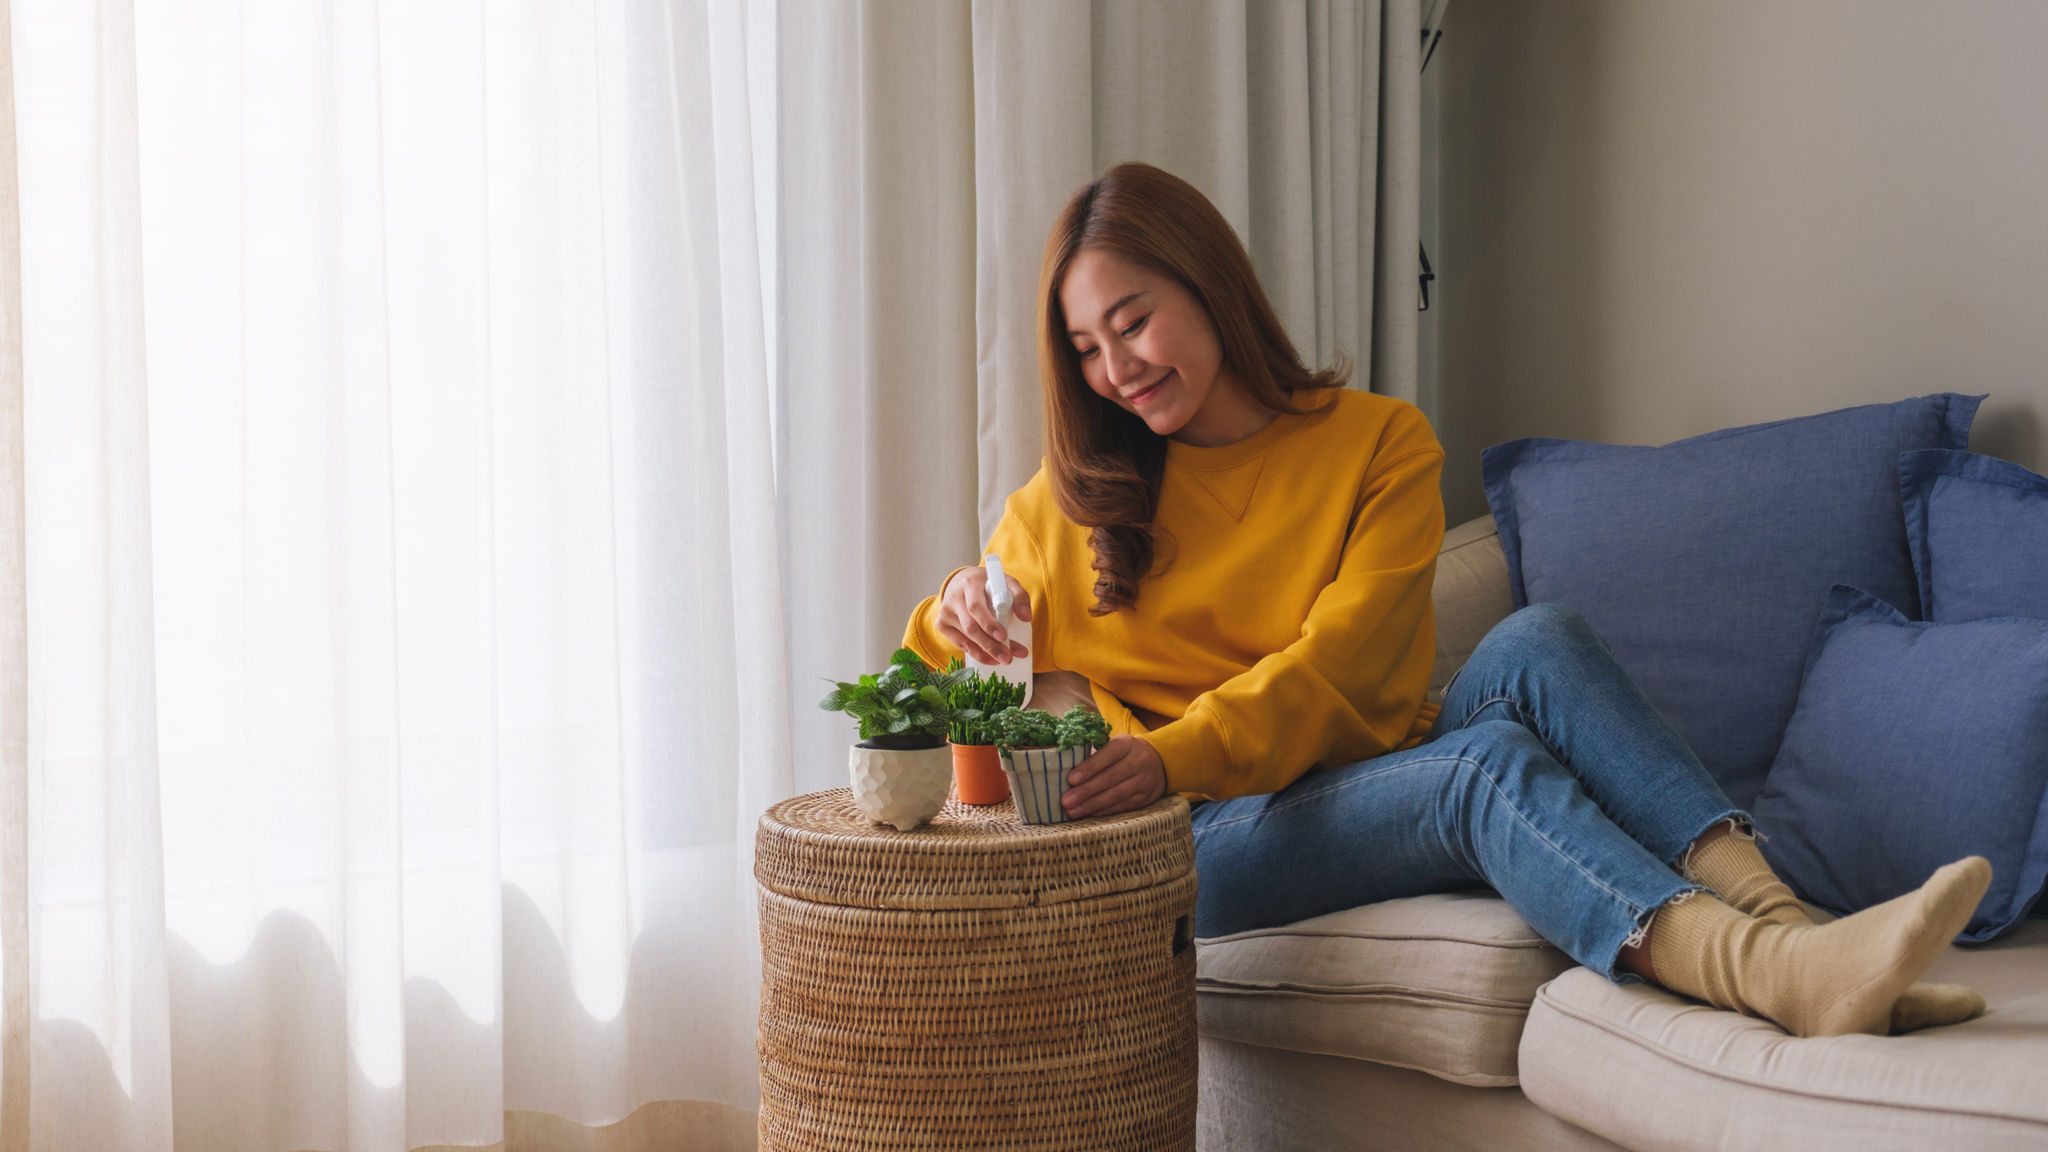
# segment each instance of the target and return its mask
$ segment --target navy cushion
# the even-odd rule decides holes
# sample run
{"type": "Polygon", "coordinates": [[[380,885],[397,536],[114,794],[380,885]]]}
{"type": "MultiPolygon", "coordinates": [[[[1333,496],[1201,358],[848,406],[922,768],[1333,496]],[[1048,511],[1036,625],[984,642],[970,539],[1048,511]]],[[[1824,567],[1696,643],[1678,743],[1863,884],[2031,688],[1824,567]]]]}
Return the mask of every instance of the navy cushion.
{"type": "Polygon", "coordinates": [[[2048,621],[2005,617],[1965,623],[1915,622],[1865,591],[1834,588],[1821,615],[1795,714],[1754,815],[1768,862],[1807,900],[1837,912],[1853,912],[1912,890],[1943,864],[1974,853],[1992,861],[1994,881],[1960,939],[1976,943],[1992,938],[2024,916],[2040,897],[2048,865],[2048,685],[2048,621]]]}
{"type": "Polygon", "coordinates": [[[1920,617],[1950,623],[2008,615],[2048,620],[2048,479],[2011,462],[1961,451],[1923,450],[1900,455],[1900,474],[1908,540],[1918,585],[1920,617]]]}
{"type": "Polygon", "coordinates": [[[1483,457],[1483,478],[1508,562],[1515,605],[1555,601],[1578,609],[1608,642],[1625,670],[1691,747],[1736,804],[1747,808],[1759,793],[1797,699],[1800,676],[1816,613],[1835,582],[1856,584],[1902,606],[1916,603],[1898,488],[1898,454],[1905,450],[1964,447],[1980,397],[1943,394],[1710,433],[1658,448],[1530,438],[1490,448],[1483,457]]]}

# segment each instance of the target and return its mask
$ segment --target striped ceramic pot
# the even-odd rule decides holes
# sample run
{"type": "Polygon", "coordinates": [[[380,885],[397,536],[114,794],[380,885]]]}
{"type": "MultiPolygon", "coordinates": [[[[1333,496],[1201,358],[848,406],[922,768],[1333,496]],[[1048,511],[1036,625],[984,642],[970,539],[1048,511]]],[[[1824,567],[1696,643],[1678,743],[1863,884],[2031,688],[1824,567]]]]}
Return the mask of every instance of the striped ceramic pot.
{"type": "Polygon", "coordinates": [[[1026,824],[1045,824],[1065,822],[1069,819],[1059,801],[1067,789],[1068,774],[1096,750],[1092,748],[1011,748],[1003,758],[1003,767],[1020,819],[1026,824]]]}

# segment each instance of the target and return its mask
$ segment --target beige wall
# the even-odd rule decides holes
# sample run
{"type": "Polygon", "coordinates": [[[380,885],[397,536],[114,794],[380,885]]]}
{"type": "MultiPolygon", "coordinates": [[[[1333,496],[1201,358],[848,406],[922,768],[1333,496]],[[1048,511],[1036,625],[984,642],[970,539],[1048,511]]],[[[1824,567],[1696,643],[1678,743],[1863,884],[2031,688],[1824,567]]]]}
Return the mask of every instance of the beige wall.
{"type": "Polygon", "coordinates": [[[1457,0],[1436,63],[1442,73],[1440,313],[1440,431],[1449,453],[1445,491],[1452,523],[1485,511],[1477,467],[1483,446],[1529,434],[1652,444],[1732,425],[1944,390],[1990,393],[1972,446],[2048,472],[2048,3],[2041,0],[1457,0]]]}

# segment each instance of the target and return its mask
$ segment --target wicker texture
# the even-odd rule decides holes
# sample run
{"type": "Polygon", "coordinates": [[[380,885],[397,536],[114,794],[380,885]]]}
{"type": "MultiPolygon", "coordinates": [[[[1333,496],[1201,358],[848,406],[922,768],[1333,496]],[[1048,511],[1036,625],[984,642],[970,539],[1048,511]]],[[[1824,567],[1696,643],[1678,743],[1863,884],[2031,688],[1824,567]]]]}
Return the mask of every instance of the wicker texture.
{"type": "Polygon", "coordinates": [[[1192,845],[1185,802],[1172,796],[1144,811],[1056,825],[1022,826],[1008,803],[983,809],[951,801],[930,826],[904,834],[861,818],[844,789],[787,800],[763,816],[757,841],[763,951],[760,1132],[762,1149],[1193,1149],[1196,1094],[1192,845]]]}
{"type": "Polygon", "coordinates": [[[798,796],[771,807],[758,822],[755,878],[769,890],[811,901],[866,908],[938,909],[1016,907],[1081,899],[1156,885],[1194,869],[1194,854],[1186,803],[1175,795],[1140,811],[1062,824],[1024,825],[1011,800],[988,806],[967,805],[951,798],[929,825],[905,833],[872,824],[853,804],[849,790],[839,789],[798,796]]]}

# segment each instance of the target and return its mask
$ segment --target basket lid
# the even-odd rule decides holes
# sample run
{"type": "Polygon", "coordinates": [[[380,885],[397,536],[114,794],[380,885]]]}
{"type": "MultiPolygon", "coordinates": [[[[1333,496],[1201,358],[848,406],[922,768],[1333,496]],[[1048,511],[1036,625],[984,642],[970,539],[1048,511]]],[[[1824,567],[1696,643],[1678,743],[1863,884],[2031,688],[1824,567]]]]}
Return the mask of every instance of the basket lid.
{"type": "Polygon", "coordinates": [[[930,823],[905,833],[872,823],[856,808],[849,788],[801,795],[778,803],[762,815],[757,828],[755,875],[761,885],[785,896],[851,907],[906,909],[971,909],[1052,904],[1150,887],[1178,877],[1193,869],[1194,851],[1186,800],[1174,793],[1141,810],[1057,824],[1031,825],[1020,822],[1012,802],[976,807],[951,798],[930,823]]]}

